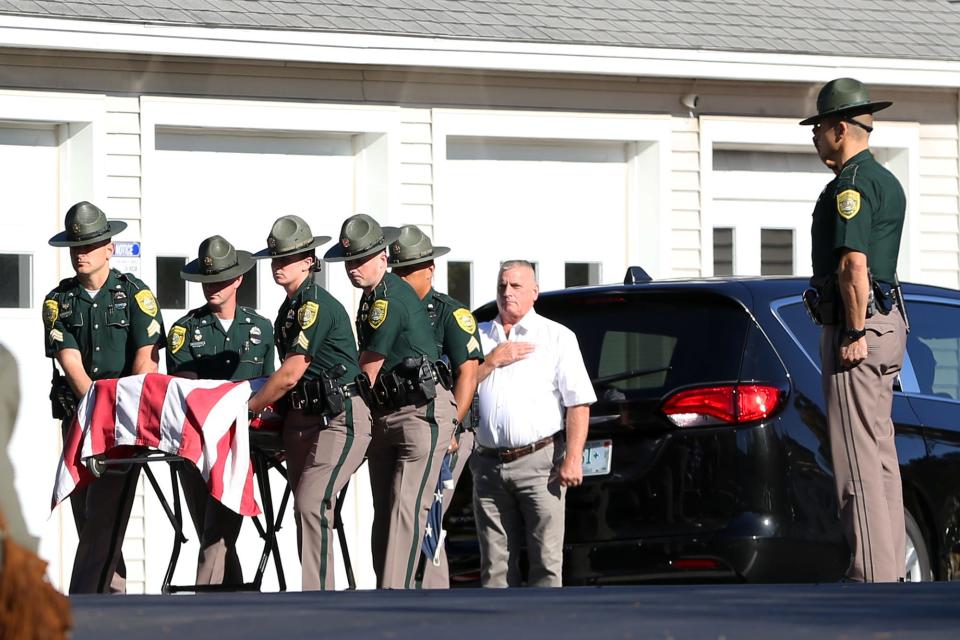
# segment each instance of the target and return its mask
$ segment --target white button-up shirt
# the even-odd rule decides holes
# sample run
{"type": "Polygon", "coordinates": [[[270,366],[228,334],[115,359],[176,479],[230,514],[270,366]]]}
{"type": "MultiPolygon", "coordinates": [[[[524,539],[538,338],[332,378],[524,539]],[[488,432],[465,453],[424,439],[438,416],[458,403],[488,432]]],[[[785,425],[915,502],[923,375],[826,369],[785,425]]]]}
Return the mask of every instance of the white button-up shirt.
{"type": "Polygon", "coordinates": [[[563,429],[564,407],[596,403],[596,396],[584,363],[575,334],[565,326],[541,316],[532,309],[512,329],[508,338],[498,315],[493,321],[479,324],[479,329],[484,354],[488,353],[499,344],[508,341],[533,343],[536,347],[526,358],[493,370],[478,386],[480,417],[476,440],[481,446],[492,448],[509,448],[523,446],[549,436],[563,429]]]}

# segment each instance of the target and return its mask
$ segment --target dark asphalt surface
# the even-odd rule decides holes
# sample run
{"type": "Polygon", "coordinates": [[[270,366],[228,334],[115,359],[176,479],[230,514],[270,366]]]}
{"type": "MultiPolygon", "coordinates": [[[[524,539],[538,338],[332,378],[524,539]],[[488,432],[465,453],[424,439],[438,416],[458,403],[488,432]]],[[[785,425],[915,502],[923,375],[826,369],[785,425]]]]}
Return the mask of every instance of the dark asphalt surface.
{"type": "Polygon", "coordinates": [[[537,638],[697,640],[755,638],[786,640],[797,638],[893,640],[897,639],[960,638],[960,583],[918,584],[742,585],[660,586],[495,590],[406,591],[259,594],[251,593],[160,596],[72,596],[76,627],[73,637],[78,640],[129,637],[139,640],[200,638],[212,640],[321,638],[447,640],[505,640],[537,638]]]}

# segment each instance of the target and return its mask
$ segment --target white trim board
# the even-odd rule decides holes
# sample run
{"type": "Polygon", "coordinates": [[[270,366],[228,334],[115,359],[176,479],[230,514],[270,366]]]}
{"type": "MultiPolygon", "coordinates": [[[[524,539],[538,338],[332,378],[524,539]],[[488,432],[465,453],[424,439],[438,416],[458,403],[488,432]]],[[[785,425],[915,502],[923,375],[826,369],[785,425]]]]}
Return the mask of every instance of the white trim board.
{"type": "Polygon", "coordinates": [[[376,65],[632,76],[770,81],[823,82],[839,75],[852,75],[869,84],[901,86],[960,87],[960,61],[955,61],[681,49],[469,40],[406,36],[156,25],[28,17],[0,15],[0,47],[28,48],[111,53],[376,65]]]}

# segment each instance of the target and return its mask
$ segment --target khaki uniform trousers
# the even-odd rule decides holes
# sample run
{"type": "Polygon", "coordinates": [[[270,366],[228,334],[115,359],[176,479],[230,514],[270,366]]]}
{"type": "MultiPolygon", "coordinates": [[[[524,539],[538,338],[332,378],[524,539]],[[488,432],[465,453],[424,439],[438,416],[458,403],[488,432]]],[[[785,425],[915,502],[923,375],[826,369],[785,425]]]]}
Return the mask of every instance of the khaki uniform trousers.
{"type": "MultiPolygon", "coordinates": [[[[78,543],[69,590],[70,593],[125,593],[126,571],[121,549],[135,494],[137,478],[130,480],[133,484],[124,504],[120,503],[127,474],[118,475],[110,474],[97,479],[92,484],[71,492],[70,503],[78,535],[78,543]],[[118,547],[115,557],[108,558],[112,531],[118,516],[123,522],[119,530],[118,547]],[[109,584],[103,585],[102,575],[108,562],[111,567],[109,584]],[[91,501],[95,501],[94,509],[90,507],[91,501]]],[[[72,419],[62,420],[61,427],[64,442],[72,419]]]]}
{"type": "Polygon", "coordinates": [[[896,306],[888,315],[876,314],[865,322],[868,357],[853,369],[843,370],[839,364],[840,326],[824,326],[821,335],[822,378],[827,408],[828,428],[841,523],[852,553],[852,562],[846,573],[850,580],[872,582],[891,582],[903,577],[905,569],[905,530],[900,473],[892,417],[893,382],[902,365],[906,340],[905,324],[896,306]]]}
{"type": "Polygon", "coordinates": [[[286,450],[287,475],[294,497],[294,511],[297,528],[298,546],[302,567],[302,590],[331,590],[335,588],[334,575],[334,517],[338,495],[362,463],[370,441],[370,411],[359,397],[353,397],[345,404],[347,409],[324,426],[321,417],[292,410],[287,413],[284,424],[283,439],[286,450]]]}
{"type": "Polygon", "coordinates": [[[236,549],[236,544],[243,522],[243,517],[212,497],[200,471],[193,464],[186,462],[178,465],[178,475],[182,484],[187,506],[196,530],[200,544],[196,577],[196,584],[201,585],[222,584],[240,586],[243,582],[242,569],[236,549]]]}
{"type": "MultiPolygon", "coordinates": [[[[474,448],[475,440],[473,431],[464,431],[459,434],[458,448],[454,455],[452,474],[453,489],[447,489],[443,490],[442,507],[444,517],[449,506],[459,479],[467,465],[474,448]]],[[[439,553],[439,565],[434,565],[433,561],[427,560],[425,566],[422,583],[422,588],[437,589],[445,589],[450,587],[449,570],[445,548],[442,544],[439,553]]]]}
{"type": "Polygon", "coordinates": [[[372,555],[379,588],[415,588],[415,574],[422,553],[421,548],[427,516],[438,481],[442,461],[454,432],[455,403],[451,392],[438,386],[436,399],[420,405],[409,405],[390,413],[375,410],[373,416],[373,435],[368,455],[369,468],[374,506],[374,519],[372,531],[372,555]]]}
{"type": "Polygon", "coordinates": [[[561,440],[523,457],[506,463],[476,451],[469,460],[474,482],[473,503],[481,555],[481,583],[483,587],[516,587],[522,584],[519,558],[522,545],[526,542],[529,564],[528,587],[562,587],[563,544],[565,525],[565,487],[561,487],[556,473],[564,457],[564,448],[561,440]]]}

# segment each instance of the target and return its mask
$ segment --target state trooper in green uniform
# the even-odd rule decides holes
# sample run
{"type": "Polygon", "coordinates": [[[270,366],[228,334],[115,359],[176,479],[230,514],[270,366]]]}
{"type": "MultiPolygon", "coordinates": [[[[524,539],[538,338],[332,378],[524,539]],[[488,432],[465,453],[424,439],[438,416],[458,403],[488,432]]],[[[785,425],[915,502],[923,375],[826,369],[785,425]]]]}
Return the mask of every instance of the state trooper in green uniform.
{"type": "Polygon", "coordinates": [[[370,440],[370,411],[363,401],[356,380],[360,374],[357,349],[349,317],[344,307],[315,280],[319,267],[314,248],[330,240],[327,236],[314,236],[305,221],[293,214],[276,219],[267,240],[267,248],[254,255],[255,259],[270,259],[275,282],[286,290],[287,298],[279,309],[274,328],[282,365],[250,400],[249,409],[258,413],[268,404],[286,398],[283,434],[286,453],[288,479],[294,493],[294,505],[302,567],[302,586],[304,590],[334,589],[333,531],[337,497],[362,462],[370,440]]]}
{"type": "Polygon", "coordinates": [[[867,143],[874,126],[871,114],[892,105],[888,102],[871,102],[866,89],[857,79],[841,78],[828,82],[818,94],[817,113],[799,124],[813,126],[813,142],[822,161],[837,175],[823,190],[814,209],[812,227],[813,288],[803,296],[813,315],[823,326],[821,337],[822,378],[827,407],[828,429],[841,522],[852,553],[846,579],[854,581],[896,581],[905,574],[905,529],[900,474],[891,415],[893,384],[902,364],[906,339],[906,313],[895,274],[906,207],[905,193],[897,179],[872,156],[867,143]]]}
{"type": "MultiPolygon", "coordinates": [[[[245,273],[256,264],[248,252],[238,251],[223,237],[216,235],[204,240],[199,246],[198,258],[185,265],[179,274],[184,280],[201,283],[207,303],[189,312],[173,324],[168,335],[167,370],[169,374],[202,379],[245,380],[272,374],[274,370],[274,342],[272,324],[252,309],[238,305],[237,294],[245,273]]],[[[199,585],[217,584],[242,585],[242,570],[235,546],[244,518],[212,497],[198,469],[189,463],[178,467],[188,507],[200,541],[200,548],[196,580],[199,585]]]]}
{"type": "MultiPolygon", "coordinates": [[[[483,357],[477,323],[466,305],[446,294],[433,289],[434,259],[449,253],[449,247],[433,246],[429,237],[413,224],[400,227],[399,238],[390,245],[388,263],[394,274],[398,275],[414,289],[424,305],[433,327],[434,335],[441,356],[446,358],[453,373],[453,394],[456,407],[456,432],[448,448],[447,456],[451,456],[452,486],[443,490],[442,506],[445,513],[459,478],[473,450],[474,438],[472,426],[465,423],[477,389],[479,364],[483,362],[483,357]]],[[[449,588],[449,576],[445,550],[441,543],[437,558],[440,563],[426,562],[422,582],[423,588],[449,588]]]]}
{"type": "MultiPolygon", "coordinates": [[[[164,345],[164,332],[161,313],[153,293],[136,276],[109,268],[114,249],[111,238],[127,226],[122,221],[108,221],[104,213],[93,204],[84,201],[71,206],[65,217],[65,230],[50,239],[49,244],[56,247],[68,247],[75,276],[64,280],[46,296],[43,306],[46,356],[55,359],[65,374],[61,378],[55,369],[51,398],[54,403],[54,417],[62,419],[65,433],[78,400],[85,394],[94,381],[157,371],[160,350],[164,345]]],[[[70,499],[79,537],[70,586],[70,593],[121,592],[125,589],[125,568],[119,547],[114,557],[109,557],[111,533],[116,522],[122,539],[132,506],[137,478],[133,472],[103,475],[84,490],[75,491],[70,499]]]]}
{"type": "Polygon", "coordinates": [[[398,276],[387,272],[387,246],[399,237],[396,228],[383,228],[369,215],[356,214],[343,223],[338,243],[325,254],[326,261],[344,261],[346,272],[353,285],[364,290],[356,320],[360,352],[360,367],[373,386],[368,397],[373,417],[373,437],[368,454],[374,509],[372,545],[374,567],[380,588],[410,588],[415,586],[415,577],[426,518],[437,482],[443,457],[455,430],[455,408],[450,394],[441,393],[443,386],[435,363],[439,356],[430,321],[416,292],[398,276]]]}

